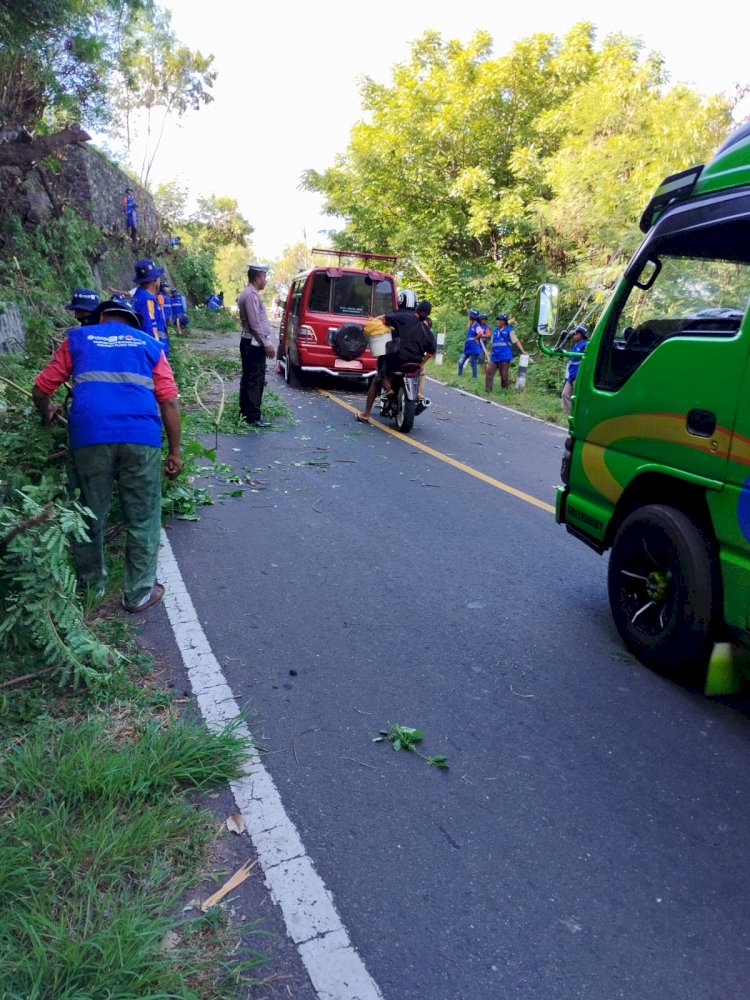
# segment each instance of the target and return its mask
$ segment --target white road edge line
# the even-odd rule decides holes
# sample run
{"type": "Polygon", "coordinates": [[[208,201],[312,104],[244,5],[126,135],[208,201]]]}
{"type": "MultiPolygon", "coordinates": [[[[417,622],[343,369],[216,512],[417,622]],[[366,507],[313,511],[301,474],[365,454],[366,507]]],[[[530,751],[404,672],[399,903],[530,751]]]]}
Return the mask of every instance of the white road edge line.
{"type": "MultiPolygon", "coordinates": [[[[314,868],[294,825],[286,813],[272,778],[255,752],[244,766],[245,773],[230,785],[256,851],[270,895],[281,908],[289,935],[295,943],[320,1000],[382,1000],[382,994],[352,944],[334,905],[331,894],[314,868]]],[[[158,576],[165,589],[164,604],[197,701],[208,729],[220,730],[242,714],[207,640],[166,534],[162,529],[158,576]]],[[[243,722],[237,732],[250,739],[250,733],[243,722]]]]}
{"type": "Polygon", "coordinates": [[[441,386],[446,389],[450,389],[464,396],[485,404],[488,403],[507,412],[511,413],[523,418],[539,422],[552,429],[560,432],[566,434],[568,433],[566,429],[543,419],[514,408],[480,396],[458,387],[449,385],[431,376],[426,376],[426,380],[441,386]]]}

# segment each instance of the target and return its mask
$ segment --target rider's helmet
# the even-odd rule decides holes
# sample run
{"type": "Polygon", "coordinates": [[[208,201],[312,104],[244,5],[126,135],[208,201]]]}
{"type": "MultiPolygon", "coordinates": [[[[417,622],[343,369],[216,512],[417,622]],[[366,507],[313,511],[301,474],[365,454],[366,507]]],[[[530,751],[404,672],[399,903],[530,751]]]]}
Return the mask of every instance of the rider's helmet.
{"type": "Polygon", "coordinates": [[[588,337],[588,327],[584,324],[580,324],[575,328],[574,333],[581,333],[584,337],[588,337]]]}
{"type": "Polygon", "coordinates": [[[479,319],[480,313],[475,309],[470,309],[469,312],[469,319],[471,320],[475,320],[479,319]]]}
{"type": "Polygon", "coordinates": [[[501,313],[496,315],[496,320],[499,321],[503,321],[507,323],[508,321],[508,315],[506,314],[501,313]]]}
{"type": "Polygon", "coordinates": [[[399,293],[397,302],[399,309],[408,309],[415,310],[417,305],[417,297],[415,292],[411,289],[406,288],[399,293]]]}

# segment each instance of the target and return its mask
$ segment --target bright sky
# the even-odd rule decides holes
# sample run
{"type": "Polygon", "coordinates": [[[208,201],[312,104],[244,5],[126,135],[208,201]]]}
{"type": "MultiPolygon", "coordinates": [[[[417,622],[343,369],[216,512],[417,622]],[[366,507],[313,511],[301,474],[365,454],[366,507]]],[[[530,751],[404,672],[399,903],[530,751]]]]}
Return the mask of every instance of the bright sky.
{"type": "Polygon", "coordinates": [[[192,49],[214,54],[218,78],[213,90],[214,102],[169,130],[154,167],[154,181],[178,180],[193,195],[233,196],[254,228],[253,243],[258,258],[271,261],[288,245],[304,239],[310,247],[325,239],[320,230],[336,228],[336,221],[321,214],[319,196],[297,190],[301,173],[307,168],[324,169],[346,148],[351,125],[361,116],[357,79],[366,75],[386,83],[393,64],[407,60],[410,44],[428,29],[438,30],[444,38],[467,42],[476,30],[487,29],[493,38],[495,56],[508,51],[516,40],[544,31],[561,37],[575,23],[587,20],[596,25],[598,41],[614,31],[643,40],[644,50],[662,53],[672,81],[687,83],[706,95],[731,90],[736,83],[748,82],[747,42],[735,0],[716,0],[698,16],[683,5],[642,0],[604,4],[599,0],[554,0],[529,0],[513,5],[487,0],[381,0],[373,5],[342,0],[252,3],[233,0],[163,0],[171,10],[178,39],[192,49]]]}

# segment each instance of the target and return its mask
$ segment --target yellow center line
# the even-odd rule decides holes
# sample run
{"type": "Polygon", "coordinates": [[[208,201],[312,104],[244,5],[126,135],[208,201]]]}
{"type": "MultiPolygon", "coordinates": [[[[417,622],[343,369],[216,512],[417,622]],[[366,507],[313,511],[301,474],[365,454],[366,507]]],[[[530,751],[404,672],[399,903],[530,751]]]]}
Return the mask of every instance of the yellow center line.
{"type": "MultiPolygon", "coordinates": [[[[413,447],[465,473],[538,508],[553,514],[556,510],[553,506],[507,484],[483,473],[417,440],[405,436],[401,433],[386,425],[374,420],[371,425],[413,447]]],[[[319,389],[319,393],[353,413],[360,412],[355,407],[340,398],[325,390],[319,389]]]]}

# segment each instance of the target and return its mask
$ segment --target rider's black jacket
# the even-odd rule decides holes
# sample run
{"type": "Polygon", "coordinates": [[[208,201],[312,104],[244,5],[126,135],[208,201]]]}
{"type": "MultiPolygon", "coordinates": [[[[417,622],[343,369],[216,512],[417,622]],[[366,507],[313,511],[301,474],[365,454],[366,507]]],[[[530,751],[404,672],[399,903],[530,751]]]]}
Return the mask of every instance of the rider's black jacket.
{"type": "Polygon", "coordinates": [[[384,323],[393,329],[393,339],[398,338],[398,349],[393,353],[401,364],[421,362],[425,354],[435,354],[436,345],[434,336],[427,326],[417,314],[410,310],[399,310],[385,314],[384,323]]]}

